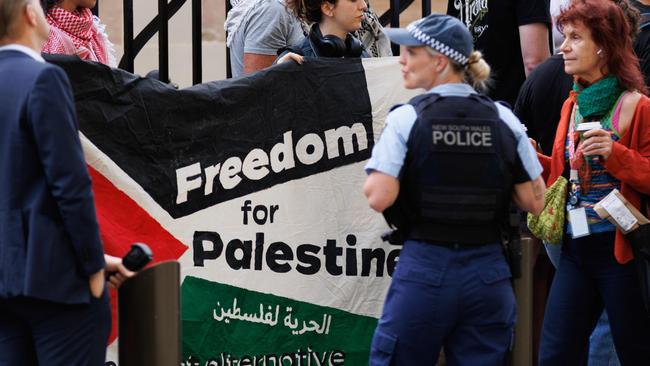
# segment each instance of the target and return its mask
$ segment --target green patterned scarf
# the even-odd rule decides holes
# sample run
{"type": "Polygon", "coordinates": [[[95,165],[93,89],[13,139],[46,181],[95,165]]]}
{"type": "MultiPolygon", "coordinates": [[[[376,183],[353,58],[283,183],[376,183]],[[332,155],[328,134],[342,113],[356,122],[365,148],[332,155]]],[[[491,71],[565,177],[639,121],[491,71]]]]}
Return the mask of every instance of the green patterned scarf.
{"type": "Polygon", "coordinates": [[[573,90],[578,93],[577,102],[579,111],[581,116],[588,120],[598,119],[608,113],[614,105],[624,89],[620,84],[615,76],[610,74],[586,88],[576,81],[573,86],[573,90]]]}

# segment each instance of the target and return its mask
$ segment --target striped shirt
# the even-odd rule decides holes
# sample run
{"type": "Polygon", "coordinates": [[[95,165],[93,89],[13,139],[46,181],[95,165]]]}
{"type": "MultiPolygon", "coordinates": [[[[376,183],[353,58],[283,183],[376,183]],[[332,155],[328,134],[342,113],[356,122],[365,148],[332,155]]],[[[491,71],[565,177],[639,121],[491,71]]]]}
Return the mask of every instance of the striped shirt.
{"type": "MultiPolygon", "coordinates": [[[[616,229],[615,225],[606,219],[601,219],[594,209],[594,206],[614,189],[620,190],[620,181],[607,172],[599,157],[591,157],[586,160],[589,165],[591,181],[589,190],[585,193],[581,191],[578,193],[579,201],[577,206],[585,208],[590,231],[592,233],[608,232],[616,229]]],[[[601,120],[602,129],[609,133],[613,141],[618,141],[620,137],[618,129],[618,118],[620,114],[620,107],[621,103],[619,102],[616,107],[614,113],[610,113],[601,120]]],[[[569,153],[570,137],[568,133],[565,142],[565,158],[568,165],[569,157],[569,153]]],[[[567,226],[567,233],[572,234],[570,222],[567,226]]]]}

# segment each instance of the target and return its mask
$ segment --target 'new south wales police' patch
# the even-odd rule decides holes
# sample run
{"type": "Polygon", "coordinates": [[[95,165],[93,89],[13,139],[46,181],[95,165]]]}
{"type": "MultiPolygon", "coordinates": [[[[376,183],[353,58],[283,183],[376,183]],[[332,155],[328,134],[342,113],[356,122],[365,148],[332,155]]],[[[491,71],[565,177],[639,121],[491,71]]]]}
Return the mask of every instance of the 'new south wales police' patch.
{"type": "Polygon", "coordinates": [[[433,151],[438,151],[474,153],[490,153],[495,151],[494,147],[496,143],[494,131],[494,122],[489,120],[469,120],[465,119],[461,121],[446,120],[432,125],[432,135],[433,151]]]}

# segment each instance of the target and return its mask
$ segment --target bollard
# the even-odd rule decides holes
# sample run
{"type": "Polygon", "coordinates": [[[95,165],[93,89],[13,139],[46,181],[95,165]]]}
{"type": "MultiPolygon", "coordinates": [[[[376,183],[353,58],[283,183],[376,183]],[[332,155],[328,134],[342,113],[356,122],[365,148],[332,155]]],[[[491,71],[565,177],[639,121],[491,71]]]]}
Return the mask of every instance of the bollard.
{"type": "Polygon", "coordinates": [[[514,281],[514,289],[517,305],[517,321],[515,327],[515,337],[513,350],[511,356],[511,365],[522,366],[532,366],[533,364],[533,271],[536,257],[540,245],[539,240],[528,235],[522,234],[521,241],[522,250],[521,277],[514,281]]]}
{"type": "Polygon", "coordinates": [[[124,282],[118,292],[118,316],[119,332],[118,345],[120,366],[139,366],[143,365],[172,366],[178,366],[181,361],[180,287],[180,266],[178,262],[172,261],[157,264],[140,272],[134,277],[124,282]]]}

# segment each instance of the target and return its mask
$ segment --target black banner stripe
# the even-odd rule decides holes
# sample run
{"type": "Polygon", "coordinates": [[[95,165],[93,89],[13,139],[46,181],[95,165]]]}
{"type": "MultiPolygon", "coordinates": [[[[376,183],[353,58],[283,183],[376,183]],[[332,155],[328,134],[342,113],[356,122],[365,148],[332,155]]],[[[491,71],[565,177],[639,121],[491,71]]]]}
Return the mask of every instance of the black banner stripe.
{"type": "Polygon", "coordinates": [[[175,219],[222,202],[290,181],[368,159],[374,143],[371,105],[362,64],[359,59],[309,59],[301,66],[290,63],[279,65],[244,78],[210,82],[179,91],[154,79],[142,78],[123,71],[65,56],[47,57],[66,70],[73,86],[81,132],[146,190],[150,196],[175,219]]]}

